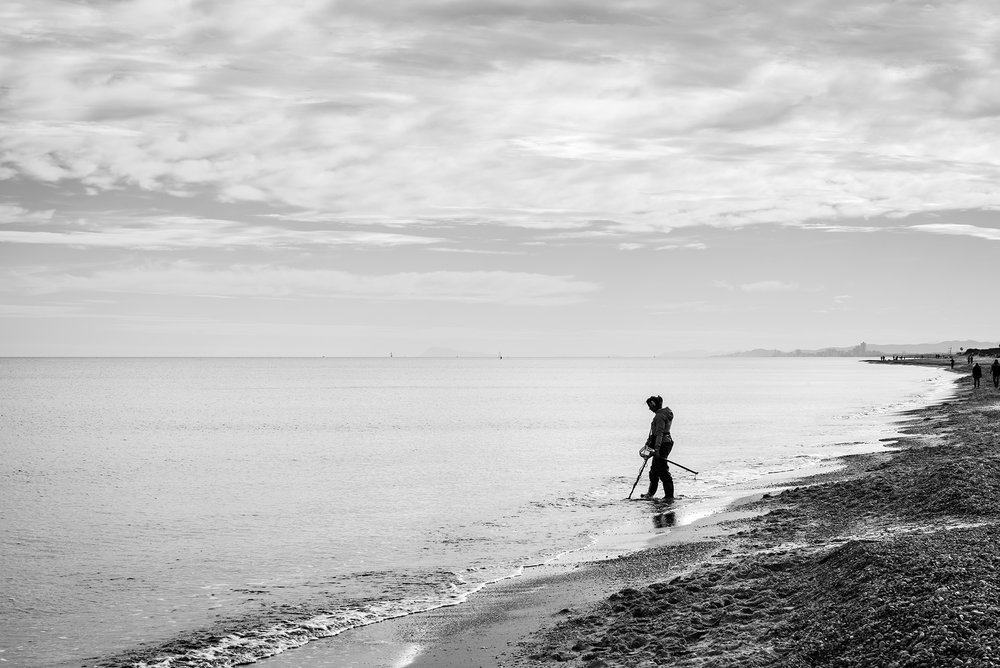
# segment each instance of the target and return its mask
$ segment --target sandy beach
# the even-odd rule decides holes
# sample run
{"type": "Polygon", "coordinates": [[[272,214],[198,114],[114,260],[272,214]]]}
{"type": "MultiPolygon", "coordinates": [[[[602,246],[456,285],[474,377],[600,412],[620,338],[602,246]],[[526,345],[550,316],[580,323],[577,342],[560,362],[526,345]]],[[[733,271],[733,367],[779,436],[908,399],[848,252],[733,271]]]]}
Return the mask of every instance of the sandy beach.
{"type": "MultiPolygon", "coordinates": [[[[743,500],[721,516],[678,529],[662,545],[624,557],[522,579],[495,589],[462,611],[444,609],[435,617],[369,632],[407,638],[424,649],[399,662],[414,666],[631,666],[1000,666],[1000,454],[997,450],[1000,395],[988,381],[974,391],[967,366],[958,365],[955,400],[907,414],[903,437],[890,443],[886,452],[845,457],[842,470],[796,481],[781,492],[743,500]]],[[[944,360],[909,360],[891,363],[946,365],[944,360]]]]}

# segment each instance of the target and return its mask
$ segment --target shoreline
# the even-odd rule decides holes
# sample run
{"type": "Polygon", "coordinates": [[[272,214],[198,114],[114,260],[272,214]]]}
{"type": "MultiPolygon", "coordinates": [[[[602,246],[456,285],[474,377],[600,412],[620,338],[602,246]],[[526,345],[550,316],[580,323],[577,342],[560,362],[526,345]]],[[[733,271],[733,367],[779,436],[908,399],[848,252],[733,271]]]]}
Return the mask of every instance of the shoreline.
{"type": "MultiPolygon", "coordinates": [[[[648,534],[645,547],[620,557],[563,564],[557,563],[527,570],[522,576],[487,588],[461,605],[391,620],[355,630],[338,638],[338,666],[382,665],[397,668],[464,668],[468,666],[635,666],[646,660],[646,668],[661,664],[684,665],[684,652],[648,649],[649,626],[655,618],[667,628],[704,616],[700,610],[676,610],[680,599],[653,613],[644,604],[622,603],[622,597],[670,586],[660,581],[692,578],[697,588],[699,579],[713,582],[743,568],[743,562],[757,562],[789,548],[789,535],[795,533],[793,520],[770,517],[802,490],[818,485],[835,485],[860,475],[869,461],[889,458],[906,449],[905,442],[925,414],[962,399],[961,387],[942,403],[903,412],[893,431],[900,436],[883,439],[896,449],[830,458],[835,467],[794,471],[757,483],[723,510],[670,529],[669,533],[648,534]],[[787,540],[774,542],[783,533],[787,540]]],[[[280,655],[263,661],[265,668],[328,666],[329,655],[317,646],[315,655],[307,648],[296,649],[294,663],[286,663],[280,655]]],[[[712,642],[699,642],[688,658],[700,666],[710,657],[730,657],[718,665],[743,664],[746,659],[726,649],[703,649],[712,642]]],[[[797,538],[806,545],[795,549],[814,552],[844,544],[842,539],[819,535],[797,538]]],[[[907,362],[947,369],[945,363],[907,362]]],[[[775,621],[777,612],[768,610],[768,620],[775,621]]],[[[693,637],[702,631],[687,629],[693,637]]]]}
{"type": "MultiPolygon", "coordinates": [[[[953,665],[1000,666],[1000,499],[1000,393],[990,386],[973,390],[966,365],[958,365],[951,399],[904,412],[886,451],[837,457],[841,467],[814,475],[791,477],[779,492],[756,493],[735,501],[724,511],[671,531],[646,549],[617,558],[583,564],[559,574],[527,575],[456,610],[401,619],[393,628],[372,629],[358,642],[408,643],[409,654],[387,664],[398,668],[521,667],[568,666],[582,668],[729,665],[780,666],[901,666],[953,665]]],[[[931,366],[947,369],[946,359],[869,362],[931,366]]]]}
{"type": "Polygon", "coordinates": [[[650,528],[630,534],[613,534],[604,548],[599,541],[543,563],[523,567],[522,573],[487,585],[459,603],[358,627],[328,639],[322,639],[255,662],[263,668],[329,668],[332,657],[327,641],[336,643],[336,666],[390,666],[394,668],[459,668],[507,665],[506,658],[514,643],[540,629],[549,619],[559,619],[586,609],[625,586],[640,586],[665,570],[677,571],[700,563],[727,535],[736,531],[730,524],[760,513],[756,511],[731,508],[760,499],[763,494],[786,488],[813,471],[833,472],[829,466],[820,465],[802,469],[773,473],[761,480],[750,481],[730,500],[705,513],[698,506],[674,508],[658,502],[650,506],[650,528]],[[692,511],[696,515],[677,524],[674,515],[692,511]]]}

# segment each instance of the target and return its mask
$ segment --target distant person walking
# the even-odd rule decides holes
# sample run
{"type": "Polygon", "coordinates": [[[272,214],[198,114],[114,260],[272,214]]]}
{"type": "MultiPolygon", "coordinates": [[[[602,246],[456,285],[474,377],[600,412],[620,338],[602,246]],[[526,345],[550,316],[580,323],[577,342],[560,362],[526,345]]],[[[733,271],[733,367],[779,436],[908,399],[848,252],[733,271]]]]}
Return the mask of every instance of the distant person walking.
{"type": "Polygon", "coordinates": [[[995,388],[1000,388],[1000,358],[995,358],[995,359],[991,366],[991,372],[993,383],[995,388]]]}
{"type": "Polygon", "coordinates": [[[649,436],[646,442],[646,450],[651,451],[652,463],[649,473],[649,485],[647,493],[643,494],[641,498],[652,499],[657,491],[659,482],[663,483],[664,498],[671,501],[674,496],[674,487],[667,460],[673,446],[673,440],[670,433],[672,422],[674,416],[669,407],[664,407],[662,396],[651,396],[646,401],[647,408],[655,414],[651,424],[649,436]]]}
{"type": "Polygon", "coordinates": [[[953,370],[954,369],[955,363],[955,361],[953,357],[951,357],[950,360],[950,366],[953,370]]]}
{"type": "Polygon", "coordinates": [[[972,379],[973,377],[974,388],[980,387],[980,380],[982,376],[982,370],[979,364],[975,363],[972,368],[972,379]]]}

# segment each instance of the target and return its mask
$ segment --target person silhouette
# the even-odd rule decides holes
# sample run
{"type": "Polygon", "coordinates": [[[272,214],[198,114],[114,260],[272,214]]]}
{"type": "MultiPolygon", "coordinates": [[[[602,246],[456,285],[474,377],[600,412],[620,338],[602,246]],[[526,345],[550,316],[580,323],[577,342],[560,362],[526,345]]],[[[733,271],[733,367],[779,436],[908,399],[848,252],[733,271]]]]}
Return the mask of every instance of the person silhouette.
{"type": "Polygon", "coordinates": [[[1000,358],[995,358],[995,359],[991,366],[991,374],[993,382],[995,388],[1000,388],[1000,358]]]}
{"type": "Polygon", "coordinates": [[[674,413],[668,407],[664,407],[662,396],[652,396],[646,399],[646,406],[655,414],[651,424],[649,437],[646,442],[646,449],[652,451],[652,463],[649,473],[649,485],[647,493],[641,495],[641,498],[652,499],[658,490],[658,482],[662,482],[665,499],[672,500],[674,496],[674,486],[667,459],[673,446],[673,440],[670,433],[674,413]]]}
{"type": "Polygon", "coordinates": [[[973,377],[974,388],[980,387],[980,380],[982,376],[982,370],[979,364],[975,363],[972,368],[972,379],[973,377]]]}

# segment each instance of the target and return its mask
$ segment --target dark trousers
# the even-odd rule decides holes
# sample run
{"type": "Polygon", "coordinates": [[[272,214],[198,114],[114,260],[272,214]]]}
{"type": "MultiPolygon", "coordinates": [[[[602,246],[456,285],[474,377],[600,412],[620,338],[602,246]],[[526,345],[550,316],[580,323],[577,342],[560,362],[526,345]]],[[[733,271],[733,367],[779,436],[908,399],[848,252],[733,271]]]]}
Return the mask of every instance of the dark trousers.
{"type": "Polygon", "coordinates": [[[976,388],[980,387],[980,377],[974,375],[973,380],[974,384],[974,388],[976,388]]]}
{"type": "Polygon", "coordinates": [[[994,387],[996,388],[1000,388],[1000,376],[994,375],[992,376],[994,387]]]}
{"type": "Polygon", "coordinates": [[[652,459],[652,464],[649,473],[649,486],[647,494],[650,498],[657,492],[658,486],[658,482],[662,481],[665,495],[666,498],[673,498],[674,494],[674,487],[668,464],[666,459],[654,456],[652,459]]]}

